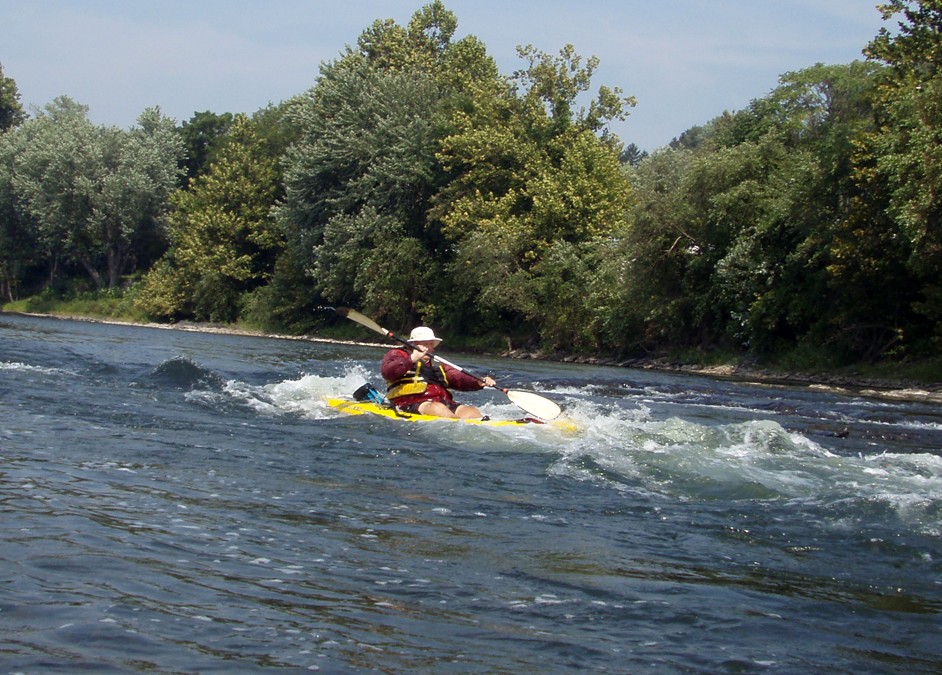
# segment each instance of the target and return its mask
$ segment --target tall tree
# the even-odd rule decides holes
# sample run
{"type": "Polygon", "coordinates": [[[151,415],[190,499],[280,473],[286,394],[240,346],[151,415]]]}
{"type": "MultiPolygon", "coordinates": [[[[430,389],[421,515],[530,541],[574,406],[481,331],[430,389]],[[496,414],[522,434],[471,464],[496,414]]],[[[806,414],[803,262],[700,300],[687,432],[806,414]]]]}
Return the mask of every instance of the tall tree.
{"type": "Polygon", "coordinates": [[[8,133],[29,141],[21,144],[15,160],[17,169],[11,182],[17,206],[35,228],[37,241],[43,248],[52,271],[62,259],[75,261],[85,270],[98,288],[115,288],[122,275],[132,270],[136,264],[135,248],[161,235],[161,220],[166,209],[167,196],[175,186],[177,174],[176,165],[180,152],[172,121],[161,116],[156,109],[147,110],[140,116],[137,127],[126,132],[112,127],[95,127],[87,118],[87,108],[65,97],[59,97],[35,118],[8,133]]]}
{"type": "Polygon", "coordinates": [[[177,129],[182,140],[185,153],[182,163],[185,173],[185,179],[187,183],[205,171],[233,124],[234,118],[231,113],[216,114],[210,111],[195,112],[188,121],[184,121],[177,129]]]}
{"type": "Polygon", "coordinates": [[[612,232],[612,236],[599,244],[599,263],[588,290],[591,303],[598,308],[597,322],[605,347],[619,352],[632,353],[638,350],[654,350],[666,344],[683,344],[690,338],[697,292],[690,288],[690,268],[698,263],[701,251],[696,210],[688,194],[687,184],[695,157],[694,152],[686,149],[663,149],[654,153],[630,173],[634,202],[628,214],[628,222],[612,232]]]}
{"type": "Polygon", "coordinates": [[[434,263],[435,232],[426,232],[425,211],[436,181],[436,109],[441,93],[432,79],[423,73],[375,70],[362,58],[350,57],[339,63],[325,68],[308,106],[299,110],[299,121],[305,133],[289,154],[286,203],[280,214],[320,293],[332,302],[363,303],[372,312],[401,320],[410,318],[420,297],[429,293],[428,261],[434,263]],[[403,274],[413,277],[409,286],[399,285],[399,274],[376,274],[376,265],[366,265],[365,250],[370,260],[395,259],[403,274]],[[410,250],[416,262],[400,259],[403,250],[410,250]],[[342,264],[344,258],[355,264],[342,264]]]}
{"type": "Polygon", "coordinates": [[[165,222],[170,194],[176,187],[178,176],[177,159],[180,155],[180,145],[175,133],[173,120],[162,115],[157,108],[146,109],[138,118],[137,124],[127,131],[107,129],[103,136],[106,151],[104,171],[100,178],[94,206],[92,225],[102,236],[101,246],[105,248],[109,288],[116,288],[122,275],[137,268],[140,263],[146,269],[163,250],[165,239],[165,222]]]}
{"type": "Polygon", "coordinates": [[[0,63],[0,133],[5,131],[22,123],[26,119],[26,115],[22,108],[20,101],[20,95],[16,83],[13,78],[8,77],[4,75],[2,63],[0,63]]]}
{"type": "MultiPolygon", "coordinates": [[[[475,308],[481,317],[514,317],[537,329],[541,321],[556,322],[561,315],[546,312],[547,294],[563,276],[575,274],[569,266],[579,245],[620,226],[630,201],[630,190],[618,158],[618,143],[603,132],[607,122],[625,115],[633,100],[620,98],[620,92],[603,87],[587,109],[576,110],[580,94],[588,90],[597,61],[591,58],[585,64],[569,45],[556,58],[529,47],[519,49],[529,66],[517,73],[513,82],[486,81],[476,88],[467,108],[456,110],[451,121],[453,130],[444,140],[440,156],[451,180],[436,197],[435,214],[443,221],[445,235],[456,244],[455,259],[448,270],[463,279],[463,305],[475,308]],[[559,241],[577,245],[575,249],[556,249],[553,255],[546,257],[559,241]]],[[[544,331],[545,340],[558,343],[567,331],[559,324],[544,331]]]]}
{"type": "MultiPolygon", "coordinates": [[[[893,312],[875,312],[876,306],[899,307],[898,285],[867,283],[873,300],[865,305],[873,318],[864,325],[852,311],[866,298],[853,291],[868,275],[862,254],[859,269],[852,259],[851,208],[861,193],[853,165],[862,135],[873,127],[872,95],[877,67],[857,61],[846,66],[816,66],[782,76],[780,86],[739,113],[725,114],[681,137],[672,149],[653,154],[630,173],[637,201],[631,211],[631,226],[604,246],[610,251],[600,264],[601,275],[622,290],[603,293],[598,304],[612,306],[615,316],[599,319],[614,347],[630,350],[633,345],[618,336],[632,334],[625,328],[632,325],[640,346],[728,346],[767,354],[789,349],[803,342],[829,345],[836,352],[858,355],[869,352],[895,330],[893,312]]],[[[898,280],[881,266],[874,268],[874,279],[898,280]]]]}
{"type": "Polygon", "coordinates": [[[194,180],[189,190],[174,193],[169,228],[171,247],[167,254],[146,276],[138,303],[144,311],[155,317],[168,318],[192,317],[198,320],[235,321],[240,315],[240,303],[244,296],[270,279],[276,258],[282,247],[282,237],[269,214],[278,192],[274,159],[268,156],[251,120],[241,115],[236,117],[232,129],[206,172],[194,180]]]}
{"type": "MultiPolygon", "coordinates": [[[[754,350],[774,351],[795,343],[827,344],[834,353],[857,358],[872,351],[894,333],[900,290],[891,281],[884,268],[870,283],[864,280],[882,267],[860,261],[860,271],[851,273],[853,240],[845,237],[853,205],[863,191],[853,170],[862,138],[874,128],[873,92],[880,68],[875,64],[856,61],[848,65],[830,66],[818,65],[780,77],[781,86],[726,122],[718,133],[727,143],[779,145],[778,155],[754,192],[765,195],[753,207],[753,221],[739,232],[717,268],[716,285],[722,288],[722,296],[733,300],[732,312],[741,322],[730,330],[754,350]],[[864,284],[871,289],[870,302],[855,292],[864,284]],[[854,284],[837,273],[853,276],[854,284]]],[[[890,266],[902,264],[898,258],[890,266]]]]}
{"type": "Polygon", "coordinates": [[[13,184],[18,158],[31,141],[25,133],[0,133],[0,295],[13,302],[21,284],[28,281],[27,275],[32,266],[41,263],[36,236],[36,229],[19,202],[13,184]]]}
{"type": "Polygon", "coordinates": [[[451,111],[466,104],[468,83],[496,74],[496,68],[473,37],[452,42],[457,20],[438,0],[417,11],[405,28],[390,20],[375,22],[340,60],[322,65],[319,83],[293,106],[292,115],[302,134],[286,157],[286,199],[279,211],[294,259],[310,277],[314,292],[331,302],[359,303],[376,315],[397,323],[432,317],[448,292],[449,281],[441,272],[444,260],[451,254],[441,234],[441,224],[429,214],[430,201],[444,179],[437,153],[451,111]]]}
{"type": "Polygon", "coordinates": [[[884,27],[864,51],[868,56],[887,65],[880,91],[880,128],[869,140],[868,156],[875,159],[870,176],[877,188],[882,181],[888,188],[888,210],[894,223],[911,247],[910,267],[917,276],[921,296],[915,306],[932,328],[937,349],[942,342],[942,282],[938,273],[942,266],[942,0],[893,0],[880,6],[885,20],[899,17],[896,32],[884,27]]]}
{"type": "Polygon", "coordinates": [[[12,185],[18,206],[35,228],[37,242],[49,267],[49,281],[53,282],[62,261],[79,262],[99,287],[104,286],[103,277],[92,254],[87,226],[93,218],[92,199],[99,172],[100,132],[87,120],[87,108],[66,97],[59,97],[34,118],[12,132],[13,136],[29,141],[21,144],[12,185]]]}

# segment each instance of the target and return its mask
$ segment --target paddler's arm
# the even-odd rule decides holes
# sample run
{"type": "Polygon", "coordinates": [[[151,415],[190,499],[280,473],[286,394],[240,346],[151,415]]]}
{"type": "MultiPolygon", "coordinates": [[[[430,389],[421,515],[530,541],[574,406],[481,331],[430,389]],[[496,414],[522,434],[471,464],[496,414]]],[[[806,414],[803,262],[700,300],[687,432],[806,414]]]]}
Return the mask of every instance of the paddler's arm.
{"type": "Polygon", "coordinates": [[[402,349],[397,348],[389,351],[385,355],[381,365],[381,373],[384,379],[388,382],[399,380],[414,369],[414,363],[411,359],[409,353],[402,349]]]}
{"type": "Polygon", "coordinates": [[[450,388],[460,391],[474,391],[482,389],[485,387],[493,387],[497,385],[493,377],[487,376],[479,379],[467,373],[455,369],[449,366],[445,366],[447,376],[450,388]]]}

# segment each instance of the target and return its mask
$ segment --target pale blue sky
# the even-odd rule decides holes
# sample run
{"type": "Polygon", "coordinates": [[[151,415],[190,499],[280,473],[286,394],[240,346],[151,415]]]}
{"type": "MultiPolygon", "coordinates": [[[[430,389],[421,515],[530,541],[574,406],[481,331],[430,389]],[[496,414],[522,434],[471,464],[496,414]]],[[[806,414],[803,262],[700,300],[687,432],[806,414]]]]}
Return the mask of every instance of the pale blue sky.
{"type": "MultiPolygon", "coordinates": [[[[61,94],[89,106],[93,122],[128,127],[147,106],[159,105],[164,113],[182,122],[196,111],[251,112],[301,93],[315,84],[320,63],[334,59],[376,19],[389,17],[404,25],[424,1],[381,0],[0,0],[0,59],[6,76],[16,80],[24,106],[44,106],[61,94]]],[[[514,47],[528,43],[553,54],[570,42],[583,57],[594,55],[602,60],[592,86],[618,87],[639,101],[628,120],[612,127],[621,138],[650,151],[663,146],[693,125],[702,124],[727,110],[740,110],[775,87],[781,74],[821,63],[840,64],[863,58],[861,51],[885,24],[871,0],[444,0],[459,20],[458,37],[473,34],[483,41],[505,75],[522,66],[514,47]]]]}

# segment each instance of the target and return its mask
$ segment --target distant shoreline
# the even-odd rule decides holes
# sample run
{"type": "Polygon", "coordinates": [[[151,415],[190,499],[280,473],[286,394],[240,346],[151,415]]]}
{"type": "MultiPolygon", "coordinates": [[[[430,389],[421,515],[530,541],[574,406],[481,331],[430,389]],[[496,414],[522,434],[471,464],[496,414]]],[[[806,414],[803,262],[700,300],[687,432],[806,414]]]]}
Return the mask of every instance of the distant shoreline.
{"type": "MultiPolygon", "coordinates": [[[[504,358],[562,362],[693,375],[769,387],[801,387],[844,395],[912,402],[942,403],[942,385],[932,388],[901,382],[833,376],[814,377],[803,373],[783,373],[732,365],[702,366],[669,362],[662,359],[634,359],[622,361],[590,357],[579,357],[563,355],[549,355],[521,350],[490,355],[504,358]]],[[[288,335],[187,321],[175,323],[135,322],[85,316],[7,311],[0,311],[0,315],[8,315],[76,321],[124,326],[184,331],[356,346],[383,348],[390,346],[380,342],[345,340],[304,335],[288,335]]]]}

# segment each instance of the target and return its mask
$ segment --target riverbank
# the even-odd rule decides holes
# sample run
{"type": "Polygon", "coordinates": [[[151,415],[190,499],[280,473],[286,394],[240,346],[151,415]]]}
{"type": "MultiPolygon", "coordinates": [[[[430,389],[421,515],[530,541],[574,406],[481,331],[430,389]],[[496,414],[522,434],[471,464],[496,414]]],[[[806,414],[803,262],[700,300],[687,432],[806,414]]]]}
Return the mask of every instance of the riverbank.
{"type": "Polygon", "coordinates": [[[806,387],[817,390],[864,397],[915,402],[942,403],[942,383],[930,385],[910,381],[881,378],[855,377],[843,375],[778,371],[735,364],[705,365],[678,362],[660,358],[646,359],[613,360],[593,357],[585,358],[566,356],[549,357],[521,354],[502,354],[510,358],[537,358],[569,362],[688,374],[770,387],[806,387]]]}
{"type": "MultiPolygon", "coordinates": [[[[807,387],[814,390],[879,399],[942,404],[942,383],[930,385],[903,380],[855,377],[842,375],[795,372],[782,372],[736,364],[704,365],[693,363],[682,363],[661,358],[617,360],[593,357],[583,357],[564,354],[548,354],[524,350],[510,350],[493,355],[504,358],[554,361],[642,370],[650,370],[680,373],[770,387],[807,387]]],[[[387,347],[389,343],[332,338],[313,335],[288,335],[222,325],[191,322],[166,323],[136,322],[76,315],[0,311],[0,315],[6,314],[44,318],[143,327],[156,329],[214,333],[264,338],[362,346],[381,348],[387,347]]]]}

